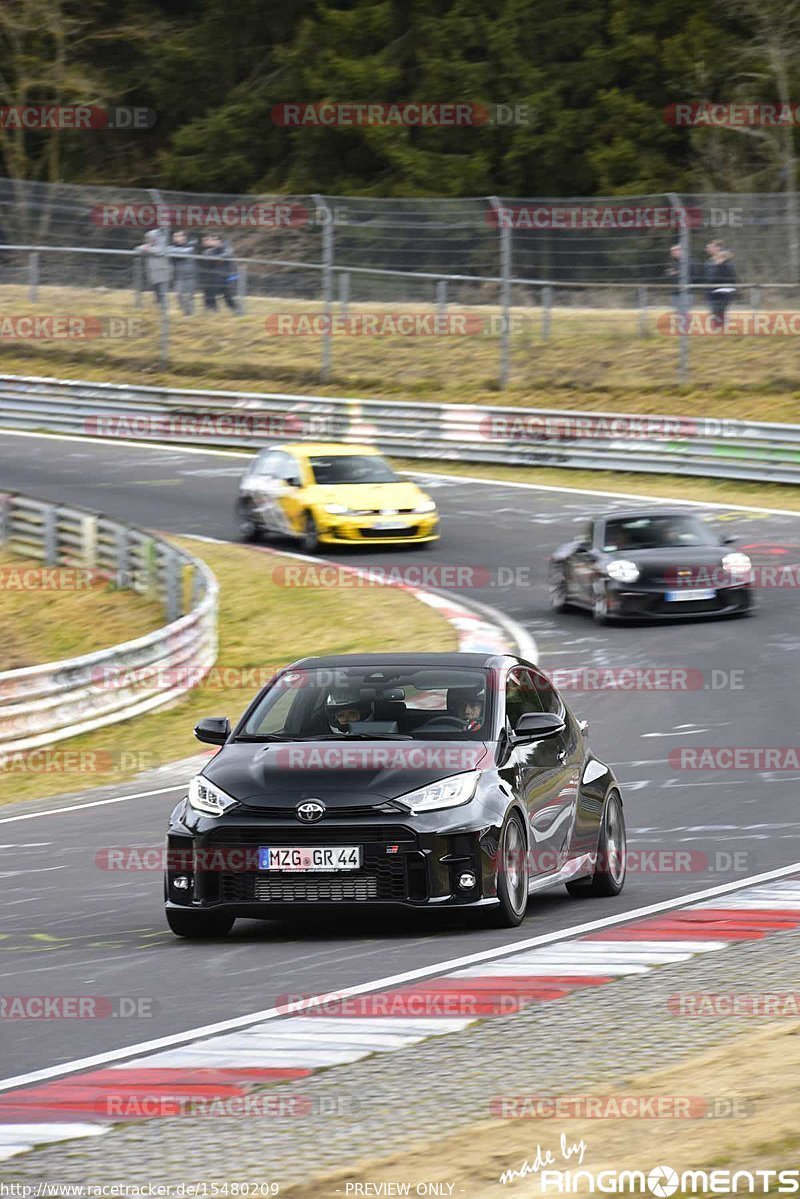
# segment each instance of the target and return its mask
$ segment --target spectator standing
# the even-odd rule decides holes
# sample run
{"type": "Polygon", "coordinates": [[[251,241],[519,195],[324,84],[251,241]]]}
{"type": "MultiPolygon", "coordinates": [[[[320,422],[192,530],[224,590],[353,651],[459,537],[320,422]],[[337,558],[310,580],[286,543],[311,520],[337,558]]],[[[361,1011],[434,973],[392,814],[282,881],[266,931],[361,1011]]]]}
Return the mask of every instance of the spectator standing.
{"type": "Polygon", "coordinates": [[[706,252],[709,256],[706,271],[706,280],[709,286],[708,299],[712,331],[724,331],[727,309],[737,296],[735,271],[732,254],[720,242],[715,240],[706,245],[706,252]]]}
{"type": "Polygon", "coordinates": [[[148,284],[153,290],[156,303],[163,309],[167,307],[167,300],[170,277],[170,260],[167,255],[168,246],[166,234],[160,229],[153,229],[146,232],[144,242],[136,248],[138,253],[144,255],[145,273],[148,284]]]}
{"type": "Polygon", "coordinates": [[[175,290],[182,312],[186,315],[194,315],[197,274],[196,264],[197,244],[190,240],[184,230],[177,230],[173,235],[169,252],[174,264],[174,274],[175,290]]]}

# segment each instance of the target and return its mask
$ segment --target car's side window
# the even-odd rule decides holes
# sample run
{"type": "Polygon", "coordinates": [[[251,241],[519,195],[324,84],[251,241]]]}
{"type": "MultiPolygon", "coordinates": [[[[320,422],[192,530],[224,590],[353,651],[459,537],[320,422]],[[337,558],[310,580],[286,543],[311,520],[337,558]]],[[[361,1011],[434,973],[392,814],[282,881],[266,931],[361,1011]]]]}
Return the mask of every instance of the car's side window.
{"type": "Polygon", "coordinates": [[[526,713],[541,713],[543,709],[536,684],[530,673],[523,669],[510,671],[507,679],[506,688],[506,715],[513,729],[520,716],[526,713]]]}
{"type": "Polygon", "coordinates": [[[265,714],[257,729],[252,730],[259,735],[266,735],[281,732],[284,728],[298,694],[297,690],[288,687],[275,701],[265,714]]]}
{"type": "Polygon", "coordinates": [[[563,707],[560,697],[546,676],[538,671],[530,671],[529,673],[541,704],[541,710],[546,713],[561,714],[563,707]]]}

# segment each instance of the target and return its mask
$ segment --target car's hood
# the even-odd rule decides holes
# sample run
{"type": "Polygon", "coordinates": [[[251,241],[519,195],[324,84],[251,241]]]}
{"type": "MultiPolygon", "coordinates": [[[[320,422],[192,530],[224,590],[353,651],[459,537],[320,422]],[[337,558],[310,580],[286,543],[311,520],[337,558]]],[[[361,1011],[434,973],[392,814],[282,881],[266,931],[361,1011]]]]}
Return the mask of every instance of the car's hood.
{"type": "Polygon", "coordinates": [[[321,504],[332,503],[342,504],[355,509],[368,509],[380,511],[387,509],[412,509],[418,506],[424,498],[422,491],[415,483],[408,481],[354,484],[347,483],[324,485],[316,485],[310,489],[310,499],[321,504]]]}
{"type": "Polygon", "coordinates": [[[396,799],[425,785],[459,773],[487,767],[494,762],[493,746],[480,741],[364,741],[331,741],[256,744],[234,742],[225,746],[205,767],[203,774],[230,796],[252,807],[287,808],[307,798],[320,798],[331,806],[370,806],[382,800],[396,799]]]}
{"type": "Polygon", "coordinates": [[[711,567],[720,565],[723,557],[732,552],[731,547],[715,546],[693,546],[679,547],[675,546],[649,549],[621,550],[615,552],[611,557],[635,562],[639,565],[656,568],[677,567],[711,567]]]}

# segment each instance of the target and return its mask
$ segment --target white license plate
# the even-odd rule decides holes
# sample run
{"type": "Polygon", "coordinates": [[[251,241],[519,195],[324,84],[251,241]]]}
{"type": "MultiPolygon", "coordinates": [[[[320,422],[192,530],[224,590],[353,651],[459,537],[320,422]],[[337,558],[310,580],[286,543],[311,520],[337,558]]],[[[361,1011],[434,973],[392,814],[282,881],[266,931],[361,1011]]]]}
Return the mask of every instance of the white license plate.
{"type": "Polygon", "coordinates": [[[338,871],[359,869],[361,865],[361,846],[339,846],[333,847],[315,846],[313,847],[259,847],[259,870],[267,871],[288,872],[338,871]]]}
{"type": "Polygon", "coordinates": [[[676,591],[667,591],[664,598],[668,601],[699,601],[712,599],[716,597],[716,589],[683,589],[676,591]]]}
{"type": "Polygon", "coordinates": [[[383,520],[374,522],[373,527],[374,529],[385,530],[397,530],[407,528],[408,522],[404,520],[383,520]]]}

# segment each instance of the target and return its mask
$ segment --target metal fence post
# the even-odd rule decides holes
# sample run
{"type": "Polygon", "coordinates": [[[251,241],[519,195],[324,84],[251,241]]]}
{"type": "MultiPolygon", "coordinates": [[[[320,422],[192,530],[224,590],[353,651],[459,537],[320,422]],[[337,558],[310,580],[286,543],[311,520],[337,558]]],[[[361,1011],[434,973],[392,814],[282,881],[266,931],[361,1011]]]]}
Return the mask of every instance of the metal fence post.
{"type": "Polygon", "coordinates": [[[35,303],[38,299],[39,277],[39,253],[35,251],[29,254],[28,266],[29,282],[29,301],[35,303]]]}
{"type": "Polygon", "coordinates": [[[447,280],[443,279],[437,281],[436,286],[436,296],[437,314],[441,326],[443,327],[447,312],[447,280]]]}
{"type": "Polygon", "coordinates": [[[647,305],[648,298],[647,287],[640,285],[637,289],[637,300],[638,314],[637,329],[639,337],[647,337],[647,305]]]}
{"type": "Polygon", "coordinates": [[[490,196],[489,201],[496,214],[500,238],[500,298],[502,314],[501,321],[500,352],[500,373],[499,386],[502,391],[508,386],[510,374],[510,303],[511,287],[510,283],[511,273],[511,229],[509,224],[503,222],[501,214],[502,207],[497,196],[490,196]]]}
{"type": "Polygon", "coordinates": [[[547,285],[542,288],[541,303],[542,310],[541,323],[541,336],[543,340],[549,339],[551,330],[552,300],[553,296],[552,287],[547,285]]]}
{"type": "Polygon", "coordinates": [[[132,573],[129,567],[130,542],[127,527],[118,525],[116,529],[116,556],[117,570],[116,587],[121,588],[129,587],[135,589],[135,581],[132,577],[132,573]]]}
{"type": "Polygon", "coordinates": [[[182,608],[181,585],[181,573],[179,569],[179,559],[177,554],[173,551],[166,555],[165,564],[165,605],[167,621],[171,623],[180,617],[182,608]]]}
{"type": "Polygon", "coordinates": [[[12,496],[6,492],[0,495],[0,545],[4,544],[9,538],[10,534],[12,496]]]}
{"type": "Polygon", "coordinates": [[[142,307],[143,299],[143,264],[141,255],[134,253],[133,260],[133,268],[134,308],[138,309],[142,307]]]}
{"type": "Polygon", "coordinates": [[[350,281],[351,277],[349,272],[340,272],[338,278],[340,315],[343,320],[347,319],[350,292],[350,281]]]}
{"type": "Polygon", "coordinates": [[[321,195],[315,193],[312,197],[316,206],[317,220],[322,220],[322,260],[323,266],[322,279],[323,335],[321,367],[321,381],[327,382],[330,375],[332,352],[332,292],[333,288],[334,240],[333,214],[321,195]]]}
{"type": "Polygon", "coordinates": [[[159,301],[160,315],[160,344],[159,353],[161,365],[166,366],[169,361],[169,346],[170,324],[169,308],[171,261],[168,255],[170,228],[160,191],[156,189],[147,189],[157,208],[158,220],[157,224],[160,233],[159,248],[157,252],[158,258],[163,258],[166,265],[167,278],[162,292],[156,291],[156,297],[159,301]]]}
{"type": "Polygon", "coordinates": [[[692,298],[690,286],[690,246],[689,229],[685,209],[676,193],[669,193],[668,198],[680,230],[679,242],[681,250],[679,274],[679,298],[680,308],[678,382],[683,383],[688,380],[689,372],[688,319],[692,298]]]}
{"type": "Polygon", "coordinates": [[[86,514],[81,517],[81,547],[84,566],[94,568],[97,563],[98,520],[94,514],[86,514]]]}
{"type": "Polygon", "coordinates": [[[44,509],[43,522],[43,545],[45,566],[57,566],[58,560],[57,510],[54,504],[47,504],[44,509]]]}
{"type": "Polygon", "coordinates": [[[237,297],[240,313],[244,314],[246,310],[248,279],[248,270],[246,262],[237,262],[237,297]]]}

